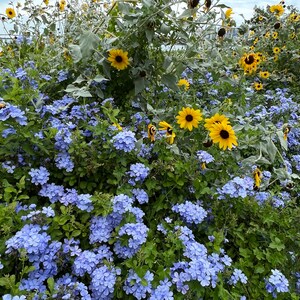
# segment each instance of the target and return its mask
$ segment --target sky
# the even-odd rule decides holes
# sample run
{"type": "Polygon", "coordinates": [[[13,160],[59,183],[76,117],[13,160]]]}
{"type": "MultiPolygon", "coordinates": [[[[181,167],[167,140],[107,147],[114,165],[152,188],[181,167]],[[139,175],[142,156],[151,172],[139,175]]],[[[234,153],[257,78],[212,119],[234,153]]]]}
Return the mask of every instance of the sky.
{"type": "MultiPolygon", "coordinates": [[[[253,13],[253,9],[255,5],[261,8],[265,8],[267,5],[271,5],[278,4],[280,0],[270,0],[266,1],[254,0],[250,1],[246,0],[220,0],[220,3],[224,4],[232,8],[234,13],[233,17],[238,25],[239,25],[243,22],[243,18],[240,16],[242,13],[245,19],[250,19],[253,13]]],[[[5,13],[5,8],[10,7],[9,3],[12,2],[9,0],[0,0],[0,15],[5,13]]],[[[292,5],[300,9],[300,0],[285,0],[285,5],[292,5]]],[[[0,34],[4,31],[0,22],[0,34]]],[[[37,3],[42,3],[42,0],[33,0],[37,3]]],[[[55,3],[57,0],[50,0],[48,1],[55,3]]],[[[21,4],[25,0],[18,0],[21,4]]],[[[200,4],[204,2],[203,0],[200,0],[200,4]]],[[[217,0],[212,0],[213,4],[217,0]]],[[[13,1],[16,5],[17,0],[13,1]]]]}

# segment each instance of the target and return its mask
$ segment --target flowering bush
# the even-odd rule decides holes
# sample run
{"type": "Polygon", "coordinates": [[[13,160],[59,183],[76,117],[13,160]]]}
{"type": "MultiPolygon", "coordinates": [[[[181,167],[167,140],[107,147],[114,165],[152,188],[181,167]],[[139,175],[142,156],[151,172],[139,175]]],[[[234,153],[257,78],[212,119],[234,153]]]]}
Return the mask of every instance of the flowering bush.
{"type": "Polygon", "coordinates": [[[231,7],[212,2],[151,0],[106,2],[77,0],[53,2],[46,0],[37,5],[31,0],[26,0],[24,5],[12,3],[3,13],[2,24],[10,38],[0,43],[0,144],[0,295],[5,299],[273,299],[298,299],[300,291],[299,234],[300,107],[299,84],[299,42],[300,14],[297,9],[284,3],[255,9],[252,17],[236,29],[231,7]]]}

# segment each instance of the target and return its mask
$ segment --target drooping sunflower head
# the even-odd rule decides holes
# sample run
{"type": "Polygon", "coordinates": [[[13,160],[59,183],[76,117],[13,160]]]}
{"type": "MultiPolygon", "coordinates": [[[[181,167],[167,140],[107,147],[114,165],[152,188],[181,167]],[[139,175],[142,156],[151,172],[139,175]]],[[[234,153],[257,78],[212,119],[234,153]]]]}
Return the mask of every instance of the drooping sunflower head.
{"type": "Polygon", "coordinates": [[[187,129],[190,131],[192,131],[193,127],[198,128],[198,124],[202,119],[202,112],[201,114],[200,110],[194,110],[193,108],[187,107],[186,108],[182,108],[181,112],[180,110],[178,116],[176,116],[177,122],[180,126],[180,128],[187,129]]]}
{"type": "Polygon", "coordinates": [[[173,144],[174,142],[174,140],[176,136],[175,132],[173,131],[173,127],[168,123],[166,121],[163,121],[159,122],[159,130],[167,131],[166,132],[167,141],[169,144],[173,144]]]}
{"type": "Polygon", "coordinates": [[[156,127],[154,125],[150,124],[148,124],[148,138],[152,141],[150,142],[154,142],[155,141],[156,127]]]}
{"type": "Polygon", "coordinates": [[[123,70],[127,68],[129,64],[128,53],[129,52],[124,52],[123,50],[119,49],[112,49],[109,51],[109,55],[108,60],[110,62],[112,67],[116,68],[118,70],[123,70]]]}
{"type": "Polygon", "coordinates": [[[262,173],[260,169],[258,168],[257,168],[253,171],[253,175],[255,183],[255,187],[258,188],[260,187],[262,178],[262,173]]]}
{"type": "Polygon", "coordinates": [[[279,17],[284,13],[284,7],[280,4],[276,5],[274,5],[270,6],[270,12],[275,14],[278,18],[279,17]]]}
{"type": "Polygon", "coordinates": [[[6,12],[7,17],[11,19],[15,17],[16,15],[15,10],[12,8],[8,8],[7,7],[6,12]]]}
{"type": "Polygon", "coordinates": [[[228,19],[230,18],[233,13],[233,12],[232,8],[230,8],[226,10],[225,13],[225,18],[228,19]]]}
{"type": "Polygon", "coordinates": [[[254,87],[256,91],[259,91],[263,89],[263,84],[259,82],[254,82],[254,87]]]}
{"type": "Polygon", "coordinates": [[[182,87],[187,91],[189,89],[190,85],[190,83],[185,79],[180,79],[177,84],[178,87],[182,87]]]}
{"type": "Polygon", "coordinates": [[[205,122],[204,127],[209,130],[212,130],[214,125],[217,124],[221,124],[223,121],[226,124],[230,124],[230,122],[228,118],[225,115],[217,113],[210,118],[205,119],[205,122]]]}
{"type": "Polygon", "coordinates": [[[220,149],[226,150],[227,148],[232,149],[233,145],[237,146],[238,145],[236,136],[234,131],[232,127],[224,122],[220,123],[218,123],[214,124],[210,131],[209,135],[213,142],[214,143],[218,143],[220,149]]]}

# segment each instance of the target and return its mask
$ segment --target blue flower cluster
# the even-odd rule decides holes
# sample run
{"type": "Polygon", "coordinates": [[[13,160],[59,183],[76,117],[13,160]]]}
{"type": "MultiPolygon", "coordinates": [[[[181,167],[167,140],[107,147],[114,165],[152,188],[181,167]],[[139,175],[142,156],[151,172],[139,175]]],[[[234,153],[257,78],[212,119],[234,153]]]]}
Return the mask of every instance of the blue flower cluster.
{"type": "Polygon", "coordinates": [[[5,106],[0,109],[0,121],[5,121],[9,119],[10,118],[14,119],[17,123],[23,126],[27,125],[27,117],[25,116],[25,112],[23,111],[18,107],[14,105],[12,105],[8,103],[1,102],[4,99],[0,98],[0,103],[1,103],[5,106]]]}
{"type": "Polygon", "coordinates": [[[44,184],[39,192],[40,196],[49,198],[50,202],[54,203],[58,201],[63,204],[67,206],[70,205],[75,205],[81,210],[89,212],[92,211],[93,207],[91,199],[91,195],[87,194],[78,194],[76,190],[74,189],[68,189],[67,187],[66,192],[63,186],[59,186],[52,183],[53,184],[44,184]]]}
{"type": "Polygon", "coordinates": [[[235,285],[239,282],[246,284],[248,279],[246,275],[239,269],[234,269],[233,273],[230,278],[229,280],[229,284],[231,285],[235,285]]]}
{"type": "Polygon", "coordinates": [[[247,196],[251,196],[253,190],[254,182],[253,178],[246,176],[243,178],[239,177],[235,177],[231,180],[226,183],[222,188],[217,188],[217,191],[219,195],[218,199],[226,199],[226,195],[232,198],[236,198],[240,197],[244,198],[247,196]]]}
{"type": "Polygon", "coordinates": [[[126,173],[130,176],[130,178],[128,182],[130,185],[135,186],[137,182],[138,183],[142,183],[146,178],[149,175],[150,169],[143,164],[141,163],[135,163],[137,164],[133,164],[130,166],[130,170],[126,173]]]}
{"type": "Polygon", "coordinates": [[[147,297],[147,293],[151,293],[152,284],[151,283],[153,280],[154,276],[151,272],[147,271],[143,278],[140,278],[137,273],[134,272],[134,270],[130,269],[128,273],[128,275],[124,285],[123,288],[127,295],[133,295],[137,300],[143,299],[147,297]]]}
{"type": "Polygon", "coordinates": [[[183,220],[188,224],[192,224],[192,223],[196,224],[200,224],[204,219],[207,215],[207,213],[199,204],[195,204],[189,201],[184,202],[186,203],[181,204],[177,204],[172,207],[172,210],[180,215],[183,220]]]}
{"type": "Polygon", "coordinates": [[[136,200],[141,204],[148,203],[149,199],[149,198],[146,192],[142,189],[136,188],[138,189],[132,189],[132,193],[136,200]]]}
{"type": "Polygon", "coordinates": [[[33,167],[30,171],[29,174],[32,178],[31,177],[31,182],[36,185],[43,185],[47,183],[49,179],[50,174],[46,168],[41,166],[41,167],[37,169],[33,169],[33,167]]]}
{"type": "Polygon", "coordinates": [[[268,293],[271,293],[274,298],[276,298],[278,293],[288,292],[289,290],[289,283],[285,276],[278,270],[276,269],[272,270],[271,269],[272,274],[269,278],[265,280],[266,285],[266,289],[268,293]]]}
{"type": "Polygon", "coordinates": [[[172,290],[171,292],[170,289],[171,285],[172,287],[172,283],[167,279],[163,280],[162,280],[158,283],[161,283],[154,289],[153,289],[150,297],[149,300],[172,300],[174,299],[172,290]]]}
{"type": "Polygon", "coordinates": [[[198,159],[201,163],[209,163],[214,161],[214,157],[206,151],[202,150],[199,151],[198,150],[196,154],[198,159]]]}
{"type": "Polygon", "coordinates": [[[125,259],[126,258],[130,258],[135,254],[137,253],[143,243],[145,243],[147,238],[147,234],[149,230],[143,223],[126,223],[126,224],[122,226],[119,230],[118,235],[120,238],[124,236],[128,237],[127,245],[122,245],[121,240],[117,240],[117,241],[114,246],[114,250],[117,255],[121,258],[125,259]]]}
{"type": "Polygon", "coordinates": [[[135,145],[137,141],[136,137],[134,132],[128,130],[124,130],[115,135],[112,139],[113,145],[117,150],[121,150],[125,152],[130,152],[135,149],[135,145]]]}

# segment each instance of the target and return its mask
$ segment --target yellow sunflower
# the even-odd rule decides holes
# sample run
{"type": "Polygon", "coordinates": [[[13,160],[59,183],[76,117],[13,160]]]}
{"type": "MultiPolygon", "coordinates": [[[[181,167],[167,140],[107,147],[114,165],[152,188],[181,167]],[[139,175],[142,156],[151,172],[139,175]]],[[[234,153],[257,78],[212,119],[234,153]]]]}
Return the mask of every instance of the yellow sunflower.
{"type": "Polygon", "coordinates": [[[256,168],[253,172],[253,175],[255,183],[255,187],[258,188],[260,187],[262,178],[262,174],[260,169],[256,168]]]}
{"type": "Polygon", "coordinates": [[[209,130],[212,130],[214,125],[217,124],[219,124],[223,122],[226,124],[230,124],[230,122],[228,118],[224,115],[219,115],[221,114],[217,113],[210,118],[205,119],[205,123],[204,127],[209,130]]]}
{"type": "Polygon", "coordinates": [[[278,4],[279,5],[274,5],[270,6],[270,12],[276,14],[276,16],[280,17],[284,12],[284,9],[282,5],[278,4]]]}
{"type": "Polygon", "coordinates": [[[274,47],[273,50],[274,55],[275,54],[279,54],[281,50],[280,49],[279,47],[274,47]]]}
{"type": "Polygon", "coordinates": [[[174,142],[174,140],[176,136],[176,134],[175,134],[171,125],[164,121],[160,121],[162,122],[159,122],[159,126],[160,126],[159,130],[163,130],[166,131],[167,141],[169,144],[173,144],[174,142]]]}
{"type": "Polygon", "coordinates": [[[183,88],[187,91],[189,89],[190,83],[185,79],[180,79],[177,84],[178,87],[185,87],[183,88]]]}
{"type": "Polygon", "coordinates": [[[259,76],[264,79],[265,79],[269,78],[270,74],[268,71],[260,71],[259,76]]]}
{"type": "Polygon", "coordinates": [[[213,142],[214,143],[219,143],[219,148],[224,150],[228,149],[226,148],[232,149],[233,145],[237,146],[238,145],[236,136],[234,131],[230,125],[223,122],[221,123],[218,123],[214,124],[210,131],[209,135],[213,142]]]}
{"type": "Polygon", "coordinates": [[[277,39],[278,37],[278,31],[277,33],[276,31],[272,33],[272,35],[273,39],[277,39]]]}
{"type": "Polygon", "coordinates": [[[8,8],[7,7],[6,12],[7,17],[11,19],[15,17],[16,15],[15,10],[12,8],[8,8]]]}
{"type": "Polygon", "coordinates": [[[187,129],[190,131],[192,131],[193,127],[198,128],[198,124],[201,119],[202,121],[202,112],[201,114],[200,110],[194,110],[193,108],[187,107],[186,108],[182,108],[182,110],[180,111],[178,116],[176,116],[177,122],[180,126],[180,128],[187,129]]]}
{"type": "Polygon", "coordinates": [[[44,4],[48,6],[49,4],[49,0],[43,0],[43,2],[46,3],[44,4]]]}
{"type": "Polygon", "coordinates": [[[118,70],[123,70],[127,68],[129,64],[128,53],[129,52],[124,52],[123,50],[119,49],[112,49],[109,51],[109,55],[108,60],[110,62],[112,67],[116,68],[118,70]]]}
{"type": "Polygon", "coordinates": [[[248,53],[250,54],[245,53],[240,59],[239,62],[240,66],[245,70],[243,71],[247,74],[251,74],[254,73],[257,69],[257,65],[259,64],[260,60],[256,53],[248,53]]]}
{"type": "Polygon", "coordinates": [[[263,89],[263,84],[259,82],[254,82],[254,87],[256,91],[259,91],[263,89]]]}

